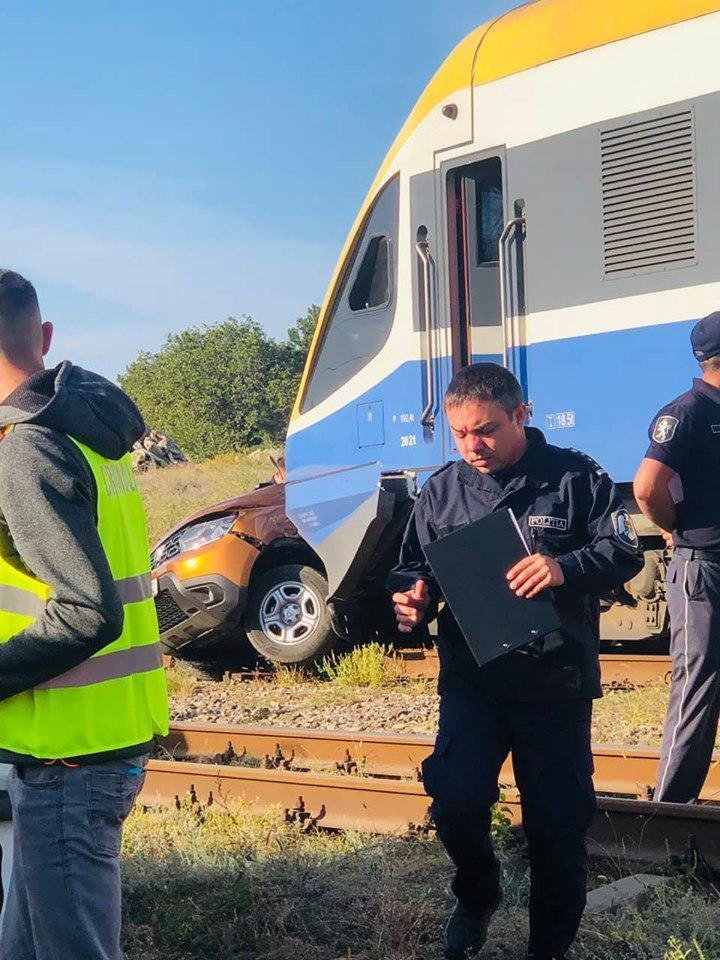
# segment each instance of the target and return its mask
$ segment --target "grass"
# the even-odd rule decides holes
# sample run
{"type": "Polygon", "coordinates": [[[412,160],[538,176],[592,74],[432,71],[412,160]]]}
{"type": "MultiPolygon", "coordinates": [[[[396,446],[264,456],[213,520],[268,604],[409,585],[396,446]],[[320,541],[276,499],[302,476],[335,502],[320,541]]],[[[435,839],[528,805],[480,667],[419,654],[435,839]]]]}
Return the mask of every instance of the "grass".
{"type": "Polygon", "coordinates": [[[274,663],[272,666],[272,671],[271,678],[274,685],[280,687],[296,687],[311,682],[314,678],[310,669],[302,666],[274,663]]]}
{"type": "Polygon", "coordinates": [[[245,454],[224,454],[202,463],[187,463],[168,468],[149,471],[138,475],[138,483],[146,508],[151,545],[173,526],[189,514],[217,503],[236,497],[253,488],[260,482],[270,479],[274,470],[268,456],[261,451],[251,451],[245,454]]]}
{"type": "MultiPolygon", "coordinates": [[[[124,947],[128,960],[345,960],[439,960],[438,942],[451,901],[447,888],[452,869],[438,841],[428,837],[373,836],[356,833],[302,832],[297,826],[283,823],[277,811],[258,816],[242,805],[202,808],[183,801],[182,810],[136,810],[128,820],[124,843],[124,947]]],[[[714,887],[699,884],[692,875],[678,871],[667,888],[658,888],[644,907],[590,918],[583,925],[572,960],[716,960],[720,955],[720,899],[714,887]]],[[[494,825],[504,872],[504,902],[492,926],[483,960],[523,960],[527,931],[528,863],[497,817],[494,825]]],[[[593,872],[593,885],[624,875],[616,865],[603,864],[593,872]]]]}
{"type": "Polygon", "coordinates": [[[705,952],[694,937],[693,942],[690,946],[673,937],[668,941],[668,949],[663,960],[709,960],[705,952]]]}
{"type": "Polygon", "coordinates": [[[184,668],[176,666],[166,668],[165,672],[168,690],[169,695],[177,701],[186,699],[192,696],[195,691],[197,679],[184,668]]]}
{"type": "Polygon", "coordinates": [[[329,656],[324,658],[319,669],[319,675],[338,687],[357,687],[364,686],[376,688],[396,685],[401,678],[399,664],[389,656],[392,647],[376,642],[356,647],[342,656],[334,652],[329,656]]]}
{"type": "MultiPolygon", "coordinates": [[[[407,883],[407,902],[426,881],[418,873],[432,863],[439,874],[444,866],[440,852],[426,841],[416,841],[423,849],[410,865],[404,860],[407,842],[399,838],[366,837],[358,834],[304,834],[297,828],[283,823],[277,813],[257,817],[242,807],[200,809],[186,807],[181,811],[137,812],[129,819],[125,841],[125,946],[128,960],[192,960],[209,957],[219,960],[262,958],[281,960],[333,960],[360,942],[378,942],[383,957],[398,946],[397,934],[407,932],[397,913],[411,911],[411,903],[393,904],[392,889],[407,883]],[[386,900],[378,917],[377,906],[380,898],[386,900]]],[[[429,920],[429,910],[420,906],[419,914],[429,920]]]]}
{"type": "Polygon", "coordinates": [[[661,741],[662,730],[669,694],[669,686],[663,683],[656,683],[626,691],[611,691],[603,698],[595,702],[593,716],[593,738],[595,742],[635,745],[649,745],[658,746],[661,741]]]}

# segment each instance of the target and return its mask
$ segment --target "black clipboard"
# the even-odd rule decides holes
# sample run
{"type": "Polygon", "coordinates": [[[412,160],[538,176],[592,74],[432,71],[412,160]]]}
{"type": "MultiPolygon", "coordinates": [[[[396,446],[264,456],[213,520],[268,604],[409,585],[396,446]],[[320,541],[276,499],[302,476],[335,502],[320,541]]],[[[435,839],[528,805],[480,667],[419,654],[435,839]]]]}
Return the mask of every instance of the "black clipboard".
{"type": "Polygon", "coordinates": [[[532,599],[518,597],[509,587],[506,574],[517,562],[530,553],[512,510],[504,508],[424,546],[424,552],[439,586],[476,660],[481,667],[492,660],[558,629],[562,626],[549,590],[532,599]]]}

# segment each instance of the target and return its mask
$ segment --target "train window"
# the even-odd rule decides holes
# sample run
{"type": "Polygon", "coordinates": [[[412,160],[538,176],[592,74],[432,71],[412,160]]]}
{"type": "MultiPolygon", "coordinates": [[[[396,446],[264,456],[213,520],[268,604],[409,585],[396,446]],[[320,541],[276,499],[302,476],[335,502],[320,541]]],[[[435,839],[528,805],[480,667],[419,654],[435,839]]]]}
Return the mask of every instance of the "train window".
{"type": "Polygon", "coordinates": [[[477,265],[498,262],[498,244],[504,225],[501,164],[499,158],[492,158],[477,165],[480,169],[475,179],[476,234],[477,265]]]}
{"type": "Polygon", "coordinates": [[[399,177],[395,175],[378,194],[353,245],[344,271],[331,295],[331,304],[324,324],[322,338],[314,360],[301,408],[304,413],[328,397],[371,361],[384,345],[391,331],[394,318],[396,277],[392,262],[392,251],[397,248],[399,196],[399,177]]]}
{"type": "Polygon", "coordinates": [[[378,307],[387,303],[389,296],[389,262],[390,254],[389,239],[384,236],[376,236],[371,238],[349,295],[349,306],[352,311],[358,311],[378,307]]]}

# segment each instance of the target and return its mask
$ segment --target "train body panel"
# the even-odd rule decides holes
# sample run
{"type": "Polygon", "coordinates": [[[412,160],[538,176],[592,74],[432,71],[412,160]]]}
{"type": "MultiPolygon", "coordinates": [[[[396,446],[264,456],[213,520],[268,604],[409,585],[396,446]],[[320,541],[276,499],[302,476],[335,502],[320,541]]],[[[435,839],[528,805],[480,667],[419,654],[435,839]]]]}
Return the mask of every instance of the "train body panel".
{"type": "Polygon", "coordinates": [[[454,370],[479,358],[505,362],[519,377],[532,408],[532,423],[546,431],[550,442],[584,449],[601,462],[618,482],[629,482],[643,453],[649,420],[662,403],[686,389],[695,370],[688,344],[691,323],[720,305],[720,94],[714,54],[720,46],[720,2],[663,0],[653,5],[540,0],[478,29],[459,45],[433,79],[395,141],[363,205],[343,251],[322,312],[288,433],[288,510],[294,522],[324,560],[333,584],[345,578],[373,501],[386,475],[406,474],[416,487],[455,452],[440,401],[454,370]],[[348,544],[341,551],[343,491],[336,477],[345,470],[365,485],[362,511],[346,513],[348,544]]]}

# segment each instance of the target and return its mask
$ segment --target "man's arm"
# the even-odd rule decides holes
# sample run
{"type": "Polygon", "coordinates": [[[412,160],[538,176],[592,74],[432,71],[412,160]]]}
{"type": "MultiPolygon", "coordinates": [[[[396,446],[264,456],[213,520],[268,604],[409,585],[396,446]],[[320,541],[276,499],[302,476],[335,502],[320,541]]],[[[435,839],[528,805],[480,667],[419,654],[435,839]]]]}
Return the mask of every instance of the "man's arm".
{"type": "Polygon", "coordinates": [[[578,483],[590,485],[585,491],[585,497],[578,496],[578,500],[590,498],[590,506],[587,518],[588,543],[580,548],[555,558],[562,570],[565,586],[576,586],[585,591],[598,594],[622,585],[640,572],[644,563],[643,552],[631,519],[620,495],[609,476],[603,471],[595,469],[588,474],[577,478],[578,483]]]}
{"type": "Polygon", "coordinates": [[[667,465],[657,460],[645,457],[641,463],[634,480],[633,489],[635,498],[643,514],[664,531],[672,532],[676,525],[676,511],[675,502],[671,492],[671,484],[677,484],[679,478],[677,472],[667,465]]]}
{"type": "Polygon", "coordinates": [[[400,552],[399,563],[388,575],[387,586],[391,592],[399,627],[402,632],[409,632],[424,620],[431,621],[436,615],[440,592],[423,551],[422,544],[430,542],[437,536],[426,510],[426,498],[422,493],[414,505],[406,527],[400,552]]]}
{"type": "Polygon", "coordinates": [[[123,609],[96,526],[96,493],[92,474],[72,442],[52,431],[31,425],[19,425],[0,443],[0,509],[20,559],[32,574],[50,585],[50,597],[45,608],[36,621],[0,645],[0,701],[61,674],[79,664],[118,638],[123,628],[123,609]]]}
{"type": "Polygon", "coordinates": [[[650,443],[636,475],[633,486],[635,499],[644,515],[666,532],[672,532],[677,524],[676,500],[681,499],[681,474],[691,449],[691,416],[681,404],[673,402],[661,410],[652,422],[648,432],[650,443]],[[673,487],[678,495],[673,497],[673,487]]]}

